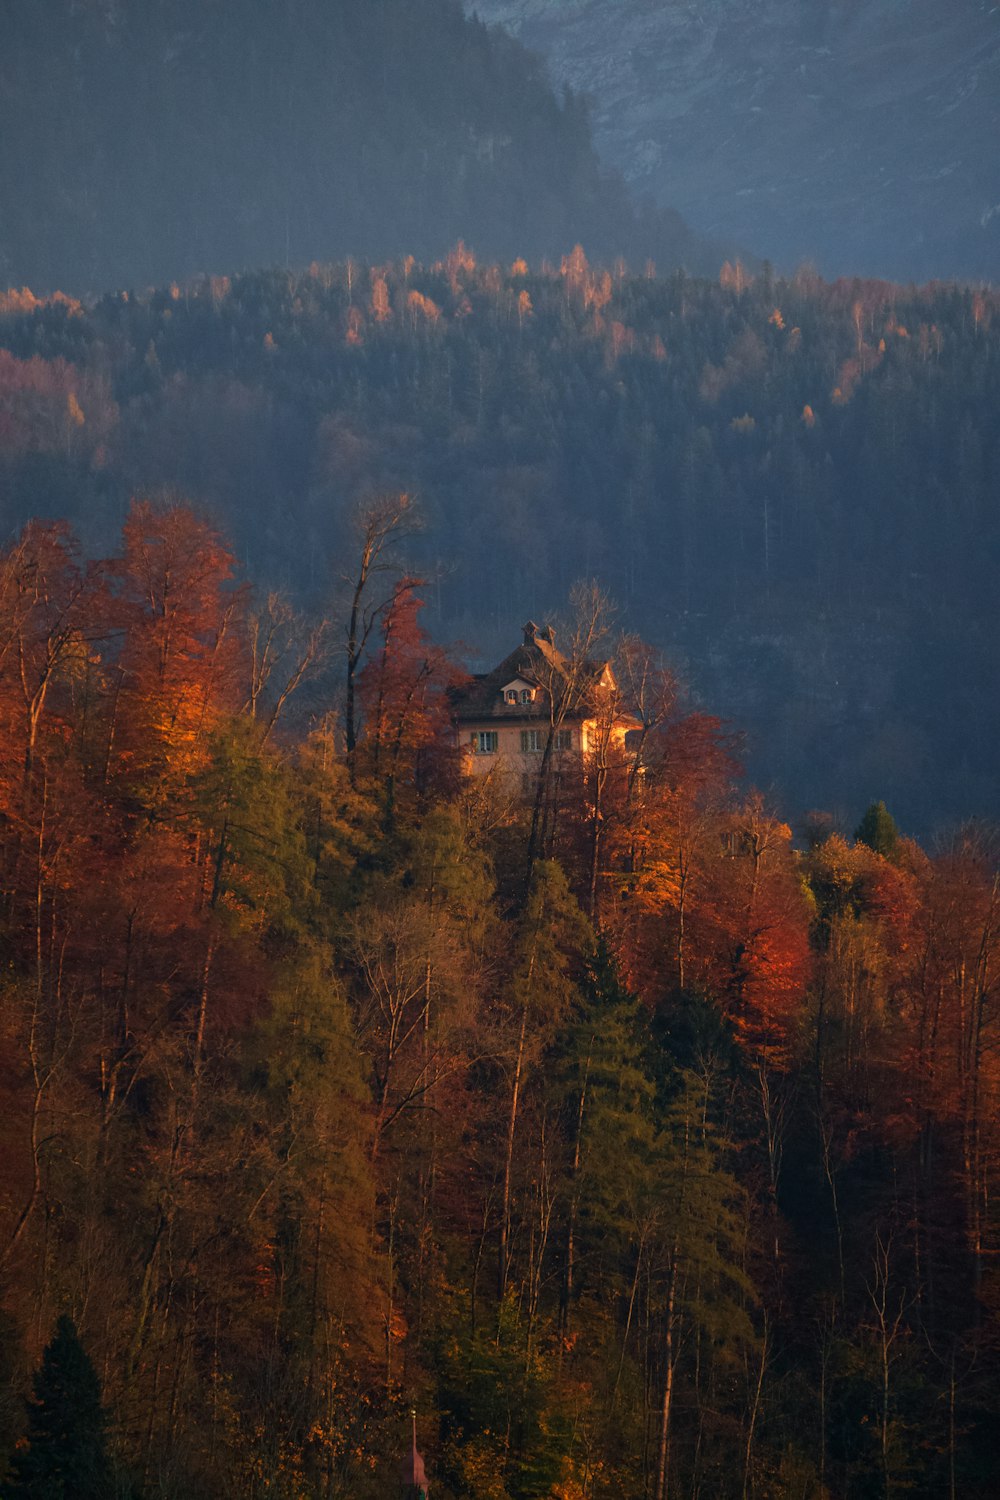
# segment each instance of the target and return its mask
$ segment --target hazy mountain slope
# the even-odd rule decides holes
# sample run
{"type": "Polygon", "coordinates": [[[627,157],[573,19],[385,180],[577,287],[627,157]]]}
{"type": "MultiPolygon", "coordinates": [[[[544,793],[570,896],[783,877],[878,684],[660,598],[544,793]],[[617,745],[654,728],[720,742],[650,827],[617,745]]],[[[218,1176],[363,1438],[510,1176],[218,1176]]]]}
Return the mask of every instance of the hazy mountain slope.
{"type": "Polygon", "coordinates": [[[525,618],[548,619],[577,579],[597,575],[621,607],[620,622],[664,646],[705,703],[748,730],[747,767],[790,813],[818,805],[842,809],[849,830],[871,799],[884,796],[907,831],[925,833],[944,820],[1000,814],[997,576],[1000,569],[1000,293],[758,276],[739,289],[716,278],[612,276],[572,258],[563,274],[530,274],[452,254],[442,266],[318,266],[300,275],[272,270],[100,302],[91,309],[0,297],[0,510],[8,536],[29,515],[65,516],[95,554],[110,550],[131,495],[184,494],[223,523],[248,571],[263,585],[284,585],[325,613],[357,545],[351,509],[374,492],[416,494],[426,526],[407,545],[410,566],[425,579],[433,628],[492,665],[509,651],[525,618]]]}
{"type": "Polygon", "coordinates": [[[509,38],[466,19],[455,0],[65,0],[6,0],[0,25],[0,283],[80,291],[341,255],[437,255],[461,237],[496,256],[560,254],[581,238],[595,254],[624,254],[715,270],[720,262],[670,213],[638,223],[623,184],[600,170],[583,108],[553,95],[540,63],[509,38]]]}
{"type": "Polygon", "coordinates": [[[825,271],[909,278],[1000,276],[1000,9],[989,0],[668,0],[468,0],[468,8],[491,21],[502,22],[548,57],[554,77],[593,96],[597,145],[635,185],[676,206],[704,233],[741,239],[782,265],[813,257],[825,271]]]}

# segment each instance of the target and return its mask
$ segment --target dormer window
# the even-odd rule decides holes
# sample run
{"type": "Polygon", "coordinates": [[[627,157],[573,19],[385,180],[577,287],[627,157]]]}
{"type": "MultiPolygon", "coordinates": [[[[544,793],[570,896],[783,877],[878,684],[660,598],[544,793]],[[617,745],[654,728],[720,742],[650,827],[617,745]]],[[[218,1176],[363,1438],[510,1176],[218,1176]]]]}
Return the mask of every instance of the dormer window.
{"type": "Polygon", "coordinates": [[[500,700],[504,706],[512,706],[526,705],[534,702],[536,695],[535,687],[525,679],[518,676],[502,685],[500,689],[500,700]]]}

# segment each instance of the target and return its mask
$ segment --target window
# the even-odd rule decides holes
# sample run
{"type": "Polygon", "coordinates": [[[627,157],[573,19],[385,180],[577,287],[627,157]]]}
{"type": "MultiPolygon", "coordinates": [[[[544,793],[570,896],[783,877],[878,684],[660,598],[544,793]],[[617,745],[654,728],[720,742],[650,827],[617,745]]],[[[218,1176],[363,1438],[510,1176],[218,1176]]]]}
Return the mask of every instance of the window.
{"type": "Polygon", "coordinates": [[[520,737],[521,749],[522,753],[533,753],[540,752],[543,748],[543,735],[541,730],[522,730],[520,737]]]}
{"type": "Polygon", "coordinates": [[[521,704],[530,703],[533,699],[533,693],[531,689],[526,688],[521,690],[520,697],[521,704]]]}
{"type": "Polygon", "coordinates": [[[505,694],[505,699],[508,704],[516,704],[518,700],[518,695],[516,689],[508,689],[505,694]]]}
{"type": "Polygon", "coordinates": [[[472,733],[472,747],[474,753],[485,754],[495,754],[498,749],[498,733],[494,731],[481,731],[472,733]]]}
{"type": "Polygon", "coordinates": [[[554,745],[555,751],[567,751],[572,749],[572,730],[558,730],[555,735],[554,745]]]}

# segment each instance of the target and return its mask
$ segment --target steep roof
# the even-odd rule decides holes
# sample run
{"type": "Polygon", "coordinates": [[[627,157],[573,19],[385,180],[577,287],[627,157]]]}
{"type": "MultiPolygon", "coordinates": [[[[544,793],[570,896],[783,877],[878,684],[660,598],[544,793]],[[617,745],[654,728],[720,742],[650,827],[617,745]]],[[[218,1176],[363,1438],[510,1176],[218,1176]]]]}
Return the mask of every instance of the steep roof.
{"type": "MultiPolygon", "coordinates": [[[[474,676],[470,685],[456,691],[452,700],[456,717],[462,722],[487,716],[536,718],[548,711],[547,696],[549,687],[561,677],[565,681],[570,673],[566,659],[556,646],[551,625],[541,628],[531,620],[523,627],[523,641],[490,672],[474,676]],[[517,677],[541,690],[542,698],[531,704],[505,705],[501,695],[503,689],[517,677]]],[[[586,663],[587,685],[578,712],[584,714],[591,708],[590,695],[609,666],[603,661],[586,663]]]]}

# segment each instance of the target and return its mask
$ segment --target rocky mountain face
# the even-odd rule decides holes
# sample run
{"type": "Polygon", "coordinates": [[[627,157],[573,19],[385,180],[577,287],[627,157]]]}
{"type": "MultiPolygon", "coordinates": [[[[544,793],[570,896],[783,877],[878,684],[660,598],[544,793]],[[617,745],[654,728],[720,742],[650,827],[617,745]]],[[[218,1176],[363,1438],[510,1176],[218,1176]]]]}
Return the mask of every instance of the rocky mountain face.
{"type": "Polygon", "coordinates": [[[989,0],[589,0],[466,0],[468,10],[507,28],[547,58],[554,79],[591,96],[598,146],[639,191],[678,208],[696,228],[720,239],[742,241],[785,268],[809,258],[828,275],[859,274],[907,280],[942,278],[998,279],[1000,269],[1000,7],[989,0]]]}

